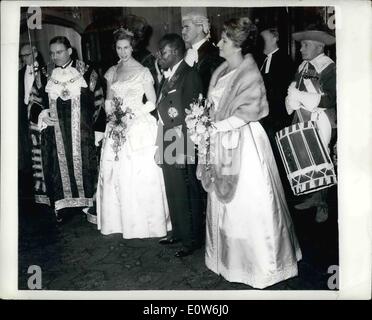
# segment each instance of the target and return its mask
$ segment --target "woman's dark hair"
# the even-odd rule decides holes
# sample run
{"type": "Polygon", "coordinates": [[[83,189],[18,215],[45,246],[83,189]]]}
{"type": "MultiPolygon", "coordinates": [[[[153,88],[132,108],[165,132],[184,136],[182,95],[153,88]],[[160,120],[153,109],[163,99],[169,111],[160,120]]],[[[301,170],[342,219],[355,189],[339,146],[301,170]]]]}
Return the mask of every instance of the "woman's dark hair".
{"type": "Polygon", "coordinates": [[[125,40],[129,41],[130,45],[133,46],[134,36],[133,32],[129,31],[129,30],[122,27],[114,31],[113,35],[114,37],[114,48],[119,40],[125,40]]]}
{"type": "Polygon", "coordinates": [[[62,36],[57,36],[53,38],[52,38],[49,43],[49,46],[55,43],[59,43],[64,45],[66,49],[67,49],[71,48],[71,44],[69,40],[66,37],[62,36]]]}
{"type": "Polygon", "coordinates": [[[233,18],[225,22],[223,27],[223,31],[229,39],[233,42],[236,47],[242,48],[242,53],[244,54],[250,52],[252,52],[255,46],[257,37],[258,30],[255,24],[252,23],[249,18],[245,17],[240,18],[233,18]]]}

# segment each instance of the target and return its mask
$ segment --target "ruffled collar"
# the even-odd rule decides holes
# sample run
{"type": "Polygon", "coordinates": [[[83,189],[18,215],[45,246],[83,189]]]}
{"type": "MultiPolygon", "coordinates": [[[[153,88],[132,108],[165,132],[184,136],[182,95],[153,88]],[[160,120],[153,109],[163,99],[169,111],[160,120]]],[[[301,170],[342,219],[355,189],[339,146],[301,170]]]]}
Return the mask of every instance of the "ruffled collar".
{"type": "Polygon", "coordinates": [[[61,68],[55,68],[52,73],[48,81],[45,91],[49,93],[49,95],[52,99],[56,99],[59,97],[63,100],[68,100],[80,95],[81,87],[87,88],[87,84],[81,73],[75,68],[70,65],[63,69],[61,68]]]}
{"type": "Polygon", "coordinates": [[[334,61],[323,53],[321,54],[309,61],[305,60],[303,61],[299,67],[299,69],[301,72],[308,63],[309,63],[314,66],[315,69],[317,73],[320,73],[331,64],[335,62],[334,61]]]}

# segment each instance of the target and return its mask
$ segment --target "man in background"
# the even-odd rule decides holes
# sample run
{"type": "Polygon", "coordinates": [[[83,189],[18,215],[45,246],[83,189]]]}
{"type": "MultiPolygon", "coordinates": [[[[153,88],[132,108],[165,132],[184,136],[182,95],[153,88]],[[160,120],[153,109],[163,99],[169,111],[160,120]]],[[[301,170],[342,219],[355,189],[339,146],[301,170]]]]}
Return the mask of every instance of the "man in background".
{"type": "MultiPolygon", "coordinates": [[[[293,39],[301,42],[301,53],[303,61],[298,68],[294,80],[288,88],[288,94],[286,98],[286,105],[289,115],[296,109],[297,112],[293,120],[294,122],[307,121],[315,121],[319,134],[325,148],[332,149],[331,143],[331,139],[336,133],[336,64],[332,59],[325,55],[324,50],[325,46],[335,44],[335,37],[327,32],[327,28],[323,26],[310,25],[305,31],[299,32],[293,34],[293,39]]],[[[317,210],[315,220],[320,223],[326,221],[328,217],[327,188],[312,193],[308,196],[303,197],[302,202],[295,206],[296,209],[303,210],[315,207],[317,210]]]]}
{"type": "Polygon", "coordinates": [[[287,89],[293,77],[295,70],[292,60],[286,52],[279,48],[279,33],[277,28],[267,28],[259,32],[264,42],[264,47],[263,52],[264,58],[263,63],[259,66],[265,85],[267,98],[269,106],[269,115],[260,121],[266,132],[269,138],[270,142],[278,168],[281,180],[286,194],[287,200],[290,200],[292,193],[277,145],[275,139],[276,132],[291,124],[292,116],[288,115],[285,105],[285,98],[287,93],[287,89]]]}
{"type": "Polygon", "coordinates": [[[262,120],[262,124],[266,131],[273,145],[276,132],[291,124],[291,117],[287,114],[285,106],[285,98],[287,93],[287,89],[293,77],[295,69],[292,60],[286,52],[279,48],[278,44],[279,40],[279,33],[277,28],[268,28],[263,30],[260,34],[264,41],[264,48],[263,53],[265,57],[260,69],[265,85],[267,98],[269,105],[269,115],[262,120]]]}
{"type": "Polygon", "coordinates": [[[42,109],[41,99],[34,99],[34,87],[40,88],[46,84],[46,79],[42,74],[43,63],[38,51],[35,46],[28,44],[21,45],[20,56],[23,66],[19,71],[18,94],[19,99],[18,102],[18,162],[19,167],[18,176],[18,181],[20,205],[29,210],[34,203],[45,204],[49,204],[49,200],[46,194],[46,189],[42,165],[40,141],[40,133],[37,127],[37,120],[31,116],[42,109]]]}

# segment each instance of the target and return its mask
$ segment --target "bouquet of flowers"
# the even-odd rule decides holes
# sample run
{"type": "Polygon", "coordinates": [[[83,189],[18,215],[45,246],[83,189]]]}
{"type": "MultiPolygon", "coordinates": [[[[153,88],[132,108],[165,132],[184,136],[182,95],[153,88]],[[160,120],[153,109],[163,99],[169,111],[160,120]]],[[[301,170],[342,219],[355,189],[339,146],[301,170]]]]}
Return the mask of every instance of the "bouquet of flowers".
{"type": "Polygon", "coordinates": [[[128,128],[128,120],[132,119],[134,115],[129,107],[127,107],[124,112],[122,108],[123,103],[123,99],[119,97],[114,97],[111,103],[113,107],[113,112],[108,115],[108,121],[110,125],[110,129],[108,135],[113,141],[112,148],[115,153],[115,161],[119,161],[118,153],[123,145],[126,141],[126,135],[128,128]]]}
{"type": "Polygon", "coordinates": [[[186,114],[185,121],[188,129],[190,133],[190,138],[196,146],[198,152],[199,162],[200,163],[206,164],[207,168],[209,167],[209,163],[208,158],[210,158],[210,130],[214,127],[210,115],[210,111],[212,106],[212,102],[210,100],[206,99],[200,94],[197,100],[190,104],[190,109],[185,110],[186,114]]]}

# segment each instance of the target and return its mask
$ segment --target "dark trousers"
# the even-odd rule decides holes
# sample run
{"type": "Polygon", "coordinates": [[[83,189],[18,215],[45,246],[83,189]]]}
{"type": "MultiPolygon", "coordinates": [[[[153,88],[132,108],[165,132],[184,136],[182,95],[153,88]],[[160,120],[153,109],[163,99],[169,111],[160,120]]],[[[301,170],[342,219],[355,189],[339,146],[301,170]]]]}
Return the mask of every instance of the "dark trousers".
{"type": "Polygon", "coordinates": [[[189,249],[193,249],[200,246],[202,244],[204,236],[203,227],[203,206],[200,193],[200,184],[196,177],[196,165],[192,164],[188,164],[183,166],[178,166],[165,164],[162,166],[164,177],[165,185],[169,208],[172,225],[172,237],[180,240],[185,248],[189,249]]]}

